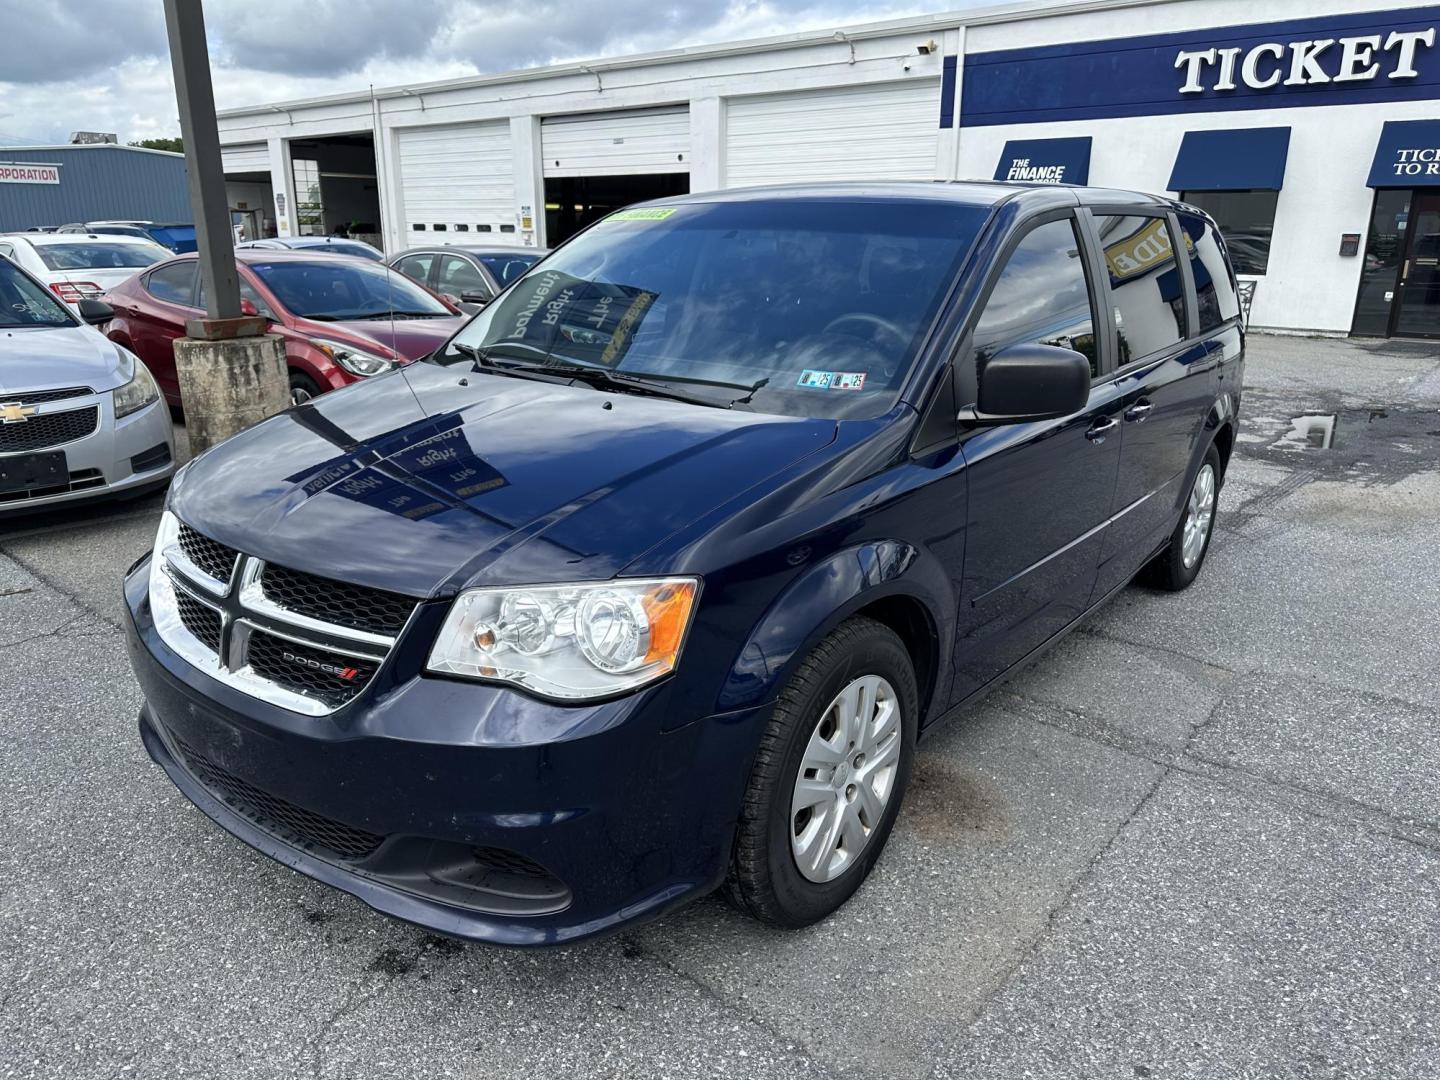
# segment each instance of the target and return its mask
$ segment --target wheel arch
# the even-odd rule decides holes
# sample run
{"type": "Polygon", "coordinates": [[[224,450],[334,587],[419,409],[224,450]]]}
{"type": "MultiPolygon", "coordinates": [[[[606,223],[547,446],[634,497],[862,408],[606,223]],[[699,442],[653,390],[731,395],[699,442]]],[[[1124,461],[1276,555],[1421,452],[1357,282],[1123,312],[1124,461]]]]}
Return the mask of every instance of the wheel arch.
{"type": "Polygon", "coordinates": [[[945,616],[945,605],[951,602],[952,587],[939,561],[904,541],[876,541],[838,551],[806,569],[783,590],[757,622],[725,677],[718,704],[723,711],[757,705],[772,699],[814,647],[847,619],[863,614],[895,631],[912,657],[920,695],[920,722],[923,726],[940,694],[940,684],[948,675],[949,639],[955,620],[945,616]]]}

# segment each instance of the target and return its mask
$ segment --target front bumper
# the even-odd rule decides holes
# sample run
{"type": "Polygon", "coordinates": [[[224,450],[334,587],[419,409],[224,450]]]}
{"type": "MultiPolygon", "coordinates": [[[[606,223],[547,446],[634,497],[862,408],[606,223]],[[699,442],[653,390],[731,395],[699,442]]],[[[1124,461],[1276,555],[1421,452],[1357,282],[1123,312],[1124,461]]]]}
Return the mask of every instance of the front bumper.
{"type": "Polygon", "coordinates": [[[176,470],[173,435],[169,413],[163,399],[117,421],[114,417],[112,395],[107,391],[88,398],[76,398],[54,403],[52,411],[63,411],[93,406],[100,412],[97,430],[77,440],[44,449],[64,450],[71,481],[68,490],[9,497],[0,495],[0,516],[100,498],[135,495],[166,483],[176,470]]]}
{"type": "MultiPolygon", "coordinates": [[[[719,885],[764,711],[753,709],[675,725],[670,718],[676,697],[665,684],[620,700],[577,708],[544,703],[502,688],[421,676],[401,677],[327,717],[306,717],[277,708],[207,677],[174,654],[155,632],[148,608],[146,559],[126,579],[128,649],[146,700],[139,725],[146,748],[186,796],[229,832],[294,869],[356,896],[380,911],[441,933],[498,944],[530,946],[569,943],[654,917],[719,885]],[[486,865],[477,870],[463,863],[482,854],[486,865]],[[356,836],[381,840],[368,851],[356,836]]],[[[402,668],[408,661],[402,641],[388,662],[402,668]]]]}

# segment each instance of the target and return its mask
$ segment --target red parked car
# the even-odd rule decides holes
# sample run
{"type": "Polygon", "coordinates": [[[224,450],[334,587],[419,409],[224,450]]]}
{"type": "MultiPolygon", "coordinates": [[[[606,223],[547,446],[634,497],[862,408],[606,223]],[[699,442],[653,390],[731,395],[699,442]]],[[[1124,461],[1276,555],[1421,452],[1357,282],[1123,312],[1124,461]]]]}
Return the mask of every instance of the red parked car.
{"type": "MultiPolygon", "coordinates": [[[[296,403],[420,358],[441,345],[467,320],[456,307],[399,273],[371,261],[353,257],[266,250],[237,251],[242,310],[269,318],[272,331],[285,339],[292,400],[296,403]]],[[[137,353],[151,370],[170,404],[181,404],[173,353],[173,341],[184,335],[185,320],[203,317],[205,298],[194,254],[162,262],[131,278],[105,295],[116,315],[105,330],[109,338],[137,353]]]]}

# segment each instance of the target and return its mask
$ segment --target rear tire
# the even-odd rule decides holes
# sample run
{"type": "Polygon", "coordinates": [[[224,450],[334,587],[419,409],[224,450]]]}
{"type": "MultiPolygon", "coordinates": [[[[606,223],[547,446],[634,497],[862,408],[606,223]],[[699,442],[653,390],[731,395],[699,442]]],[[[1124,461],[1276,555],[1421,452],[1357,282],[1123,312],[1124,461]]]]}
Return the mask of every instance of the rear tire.
{"type": "Polygon", "coordinates": [[[1179,591],[1188,587],[1198,575],[1206,557],[1213,533],[1221,473],[1219,452],[1212,442],[1192,482],[1189,494],[1167,548],[1154,559],[1148,568],[1151,583],[1165,591],[1179,591]]]}
{"type": "Polygon", "coordinates": [[[756,918],[780,927],[799,928],[834,913],[860,886],[884,848],[908,783],[918,722],[918,691],[912,661],[900,638],[886,626],[866,617],[855,617],[838,627],[805,659],[780,695],[758,749],[738,822],[726,892],[733,903],[756,918]]]}

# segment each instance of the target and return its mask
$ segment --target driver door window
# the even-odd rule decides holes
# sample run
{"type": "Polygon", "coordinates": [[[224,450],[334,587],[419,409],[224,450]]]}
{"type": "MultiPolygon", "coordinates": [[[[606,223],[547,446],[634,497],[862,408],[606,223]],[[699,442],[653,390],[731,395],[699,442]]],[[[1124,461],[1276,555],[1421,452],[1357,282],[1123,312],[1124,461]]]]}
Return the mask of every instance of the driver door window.
{"type": "Polygon", "coordinates": [[[436,288],[438,292],[456,296],[464,300],[485,301],[491,298],[490,289],[479,269],[466,258],[454,255],[443,255],[440,260],[436,288]]]}
{"type": "Polygon", "coordinates": [[[1073,220],[1067,218],[1041,224],[1030,231],[1013,251],[996,281],[972,337],[975,380],[972,389],[977,389],[989,359],[1003,349],[1020,344],[1043,344],[1072,349],[1088,357],[1093,380],[1099,372],[1095,324],[1082,250],[1073,220]]]}

